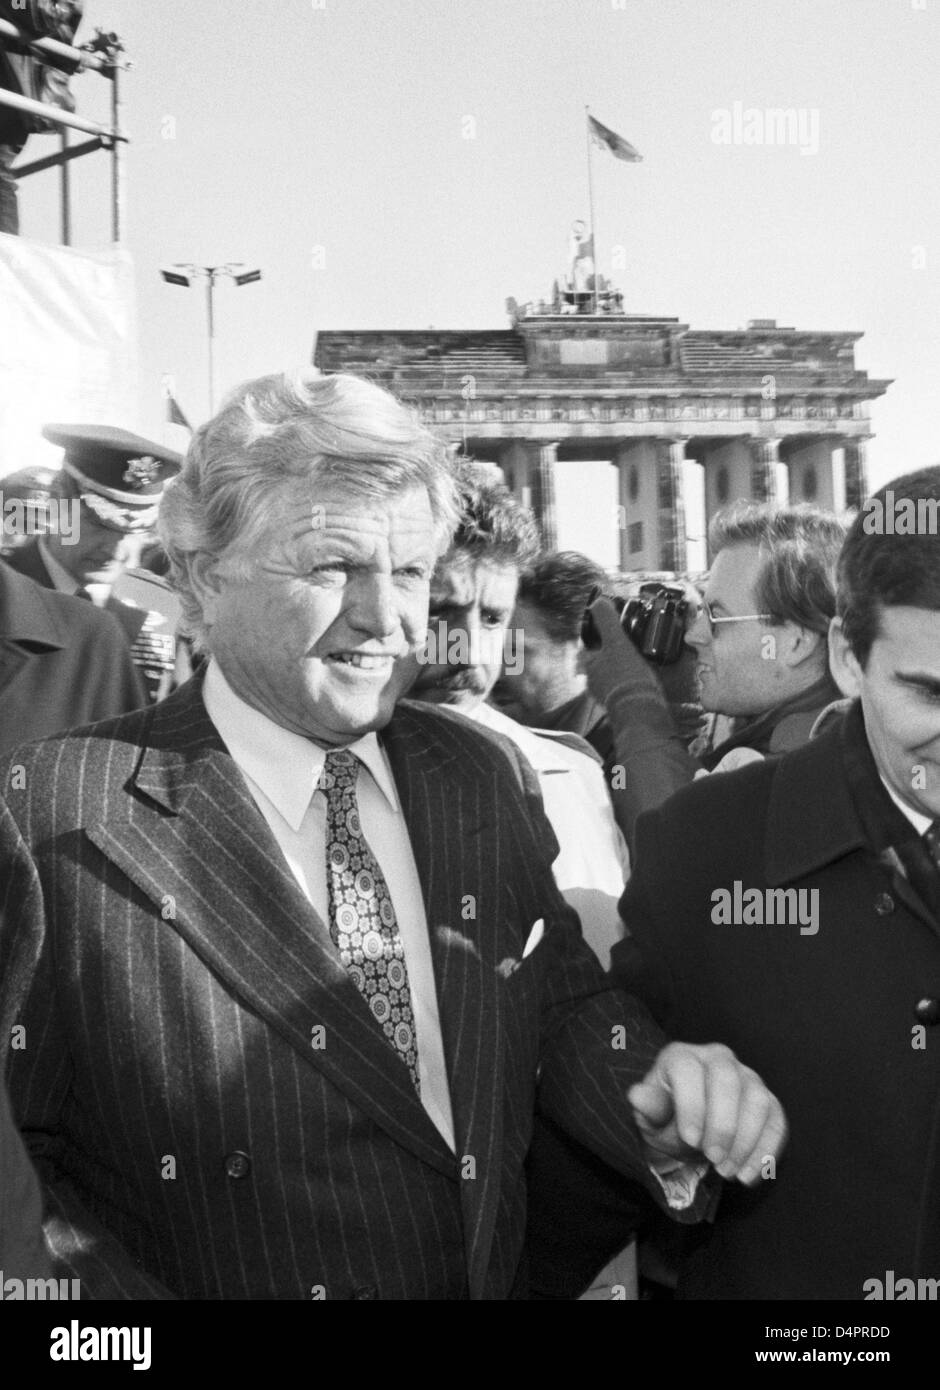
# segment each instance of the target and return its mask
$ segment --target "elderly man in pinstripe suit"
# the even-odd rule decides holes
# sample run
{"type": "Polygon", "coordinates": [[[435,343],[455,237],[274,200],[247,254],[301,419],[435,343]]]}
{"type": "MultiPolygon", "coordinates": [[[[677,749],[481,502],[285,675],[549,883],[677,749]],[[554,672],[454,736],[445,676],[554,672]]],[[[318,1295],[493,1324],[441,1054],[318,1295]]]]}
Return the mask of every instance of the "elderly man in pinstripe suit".
{"type": "Polygon", "coordinates": [[[161,525],[189,629],[210,657],[206,670],[159,706],[15,751],[2,769],[5,803],[0,821],[0,1037],[10,1040],[8,1071],[14,1110],[45,1185],[47,1240],[62,1273],[77,1275],[90,1298],[283,1299],[500,1299],[524,1293],[525,1158],[536,1108],[683,1219],[696,1219],[714,1198],[709,1159],[724,1177],[755,1181],[762,1156],[780,1149],[785,1121],[773,1096],[724,1048],[669,1045],[635,1001],[610,989],[551,878],[555,844],[530,766],[500,737],[440,710],[397,702],[426,631],[429,577],[457,519],[443,447],[384,391],[352,378],[301,373],[249,383],[200,431],[162,506],[161,525]]]}

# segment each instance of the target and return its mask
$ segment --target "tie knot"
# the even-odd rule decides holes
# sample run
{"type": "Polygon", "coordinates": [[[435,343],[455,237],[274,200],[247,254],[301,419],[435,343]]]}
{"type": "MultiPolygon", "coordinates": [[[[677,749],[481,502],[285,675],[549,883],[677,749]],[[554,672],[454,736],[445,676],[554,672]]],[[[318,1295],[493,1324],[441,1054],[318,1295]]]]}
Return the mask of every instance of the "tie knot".
{"type": "Polygon", "coordinates": [[[330,791],[335,787],[344,791],[354,785],[358,774],[358,759],[351,753],[344,749],[330,751],[326,757],[318,785],[321,790],[330,791]]]}

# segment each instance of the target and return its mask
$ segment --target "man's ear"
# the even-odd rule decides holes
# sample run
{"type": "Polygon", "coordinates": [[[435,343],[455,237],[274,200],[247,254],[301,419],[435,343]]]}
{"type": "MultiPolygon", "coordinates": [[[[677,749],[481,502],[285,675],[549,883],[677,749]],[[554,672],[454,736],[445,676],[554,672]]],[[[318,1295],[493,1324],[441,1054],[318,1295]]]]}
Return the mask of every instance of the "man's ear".
{"type": "Polygon", "coordinates": [[[777,660],[792,668],[798,667],[807,661],[819,657],[824,640],[820,634],[789,620],[781,628],[777,629],[777,660]]]}
{"type": "Polygon", "coordinates": [[[830,623],[828,638],[830,670],[833,678],[844,696],[857,699],[861,694],[862,678],[863,674],[862,669],[845,636],[841,618],[835,616],[830,623]]]}
{"type": "Polygon", "coordinates": [[[203,622],[210,627],[214,621],[218,598],[225,583],[218,571],[218,558],[202,554],[186,557],[187,573],[190,585],[202,608],[203,622]]]}

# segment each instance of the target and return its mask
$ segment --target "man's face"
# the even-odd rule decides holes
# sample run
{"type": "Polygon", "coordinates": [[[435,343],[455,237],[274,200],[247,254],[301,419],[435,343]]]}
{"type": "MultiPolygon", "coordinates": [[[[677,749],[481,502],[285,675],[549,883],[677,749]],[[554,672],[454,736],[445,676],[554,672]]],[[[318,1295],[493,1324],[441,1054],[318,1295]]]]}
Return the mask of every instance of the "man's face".
{"type": "Polygon", "coordinates": [[[472,708],[488,696],[500,673],[503,657],[503,644],[513,609],[518,582],[517,566],[478,559],[465,552],[452,551],[437,565],[431,587],[427,656],[434,659],[417,664],[417,675],[411,694],[420,700],[472,708]]]}
{"type": "Polygon", "coordinates": [[[521,635],[522,645],[521,658],[515,671],[505,670],[494,693],[494,699],[505,712],[521,719],[543,715],[579,694],[585,683],[578,673],[578,642],[561,642],[549,633],[538,609],[521,598],[516,605],[512,620],[512,628],[521,635]]]}
{"type": "MultiPolygon", "coordinates": [[[[77,532],[67,539],[52,532],[46,536],[46,543],[57,561],[81,584],[113,584],[126,569],[139,566],[144,547],[153,537],[151,532],[128,533],[104,526],[84,502],[79,502],[77,532]]],[[[74,501],[69,499],[69,507],[74,506],[74,501]]]]}
{"type": "Polygon", "coordinates": [[[830,633],[830,649],[833,673],[844,694],[861,700],[868,741],[880,772],[902,800],[931,819],[940,816],[940,611],[906,606],[890,606],[881,609],[880,627],[863,670],[848,648],[836,619],[830,633]]]}
{"type": "MultiPolygon", "coordinates": [[[[764,622],[753,621],[720,624],[713,635],[702,611],[686,633],[686,642],[696,650],[698,662],[696,671],[703,709],[733,716],[751,716],[765,712],[784,698],[781,682],[782,670],[772,654],[776,646],[764,640],[775,631],[764,622]]],[[[727,547],[719,552],[712,567],[704,595],[718,618],[756,614],[758,606],[754,591],[761,563],[759,547],[741,544],[727,547]]]]}
{"type": "Polygon", "coordinates": [[[278,499],[256,556],[259,566],[253,578],[239,580],[225,560],[192,577],[211,628],[208,644],[229,683],[241,698],[280,725],[326,746],[342,745],[387,723],[411,675],[410,658],[425,638],[429,584],[437,549],[431,506],[425,489],[413,488],[393,499],[360,499],[336,482],[324,485],[295,484],[278,499]]]}

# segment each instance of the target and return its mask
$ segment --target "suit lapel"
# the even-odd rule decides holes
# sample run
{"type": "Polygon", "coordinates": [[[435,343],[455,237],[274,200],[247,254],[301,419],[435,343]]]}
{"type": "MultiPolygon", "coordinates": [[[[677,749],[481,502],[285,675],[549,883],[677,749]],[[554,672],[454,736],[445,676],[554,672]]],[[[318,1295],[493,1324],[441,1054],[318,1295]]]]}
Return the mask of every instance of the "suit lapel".
{"type": "Polygon", "coordinates": [[[496,806],[481,804],[475,790],[480,782],[464,777],[444,721],[404,704],[381,737],[388,754],[421,881],[437,987],[438,1005],[455,1129],[471,1298],[483,1295],[499,1198],[503,1140],[504,1027],[500,978],[492,955],[496,936],[491,931],[491,949],[481,940],[481,928],[493,928],[470,915],[464,896],[494,874],[495,864],[486,860],[486,830],[496,824],[496,806]]]}
{"type": "Polygon", "coordinates": [[[158,906],[161,914],[235,996],[262,1018],[355,1104],[397,1141],[442,1172],[453,1174],[454,1160],[419,1101],[407,1073],[381,1033],[358,990],[341,963],[324,924],[302,893],[272,834],[206,712],[197,679],[155,708],[149,739],[121,811],[85,827],[91,840],[158,906]]]}
{"type": "Polygon", "coordinates": [[[0,637],[0,694],[22,670],[29,658],[27,653],[14,642],[0,637]]]}
{"type": "Polygon", "coordinates": [[[910,911],[927,925],[935,934],[940,934],[940,920],[912,883],[908,870],[896,848],[890,846],[879,853],[879,863],[891,874],[892,888],[896,896],[907,906],[910,911]]]}

